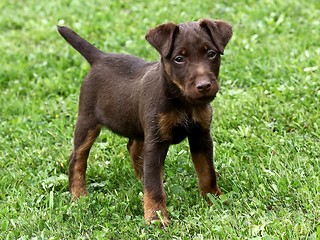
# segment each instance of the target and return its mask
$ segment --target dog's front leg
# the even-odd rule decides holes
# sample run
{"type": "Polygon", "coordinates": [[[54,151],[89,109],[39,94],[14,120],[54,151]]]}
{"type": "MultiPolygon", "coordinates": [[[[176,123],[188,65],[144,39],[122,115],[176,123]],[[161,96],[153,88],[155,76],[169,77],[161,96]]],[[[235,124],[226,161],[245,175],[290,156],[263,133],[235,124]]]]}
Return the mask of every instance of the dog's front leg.
{"type": "Polygon", "coordinates": [[[152,221],[159,221],[159,219],[164,226],[168,225],[169,221],[167,212],[166,207],[166,196],[163,185],[163,179],[164,163],[165,159],[169,146],[169,142],[165,141],[161,142],[148,141],[146,138],[144,146],[143,163],[143,170],[144,174],[143,178],[144,188],[144,216],[147,223],[149,223],[152,221]],[[161,214],[162,220],[160,219],[158,214],[161,214]]]}
{"type": "Polygon", "coordinates": [[[199,127],[199,128],[194,129],[191,133],[188,138],[193,162],[198,176],[199,182],[198,181],[200,191],[202,195],[206,196],[207,193],[211,193],[217,195],[217,196],[222,194],[218,186],[213,161],[213,144],[209,129],[207,130],[203,129],[199,127]]]}

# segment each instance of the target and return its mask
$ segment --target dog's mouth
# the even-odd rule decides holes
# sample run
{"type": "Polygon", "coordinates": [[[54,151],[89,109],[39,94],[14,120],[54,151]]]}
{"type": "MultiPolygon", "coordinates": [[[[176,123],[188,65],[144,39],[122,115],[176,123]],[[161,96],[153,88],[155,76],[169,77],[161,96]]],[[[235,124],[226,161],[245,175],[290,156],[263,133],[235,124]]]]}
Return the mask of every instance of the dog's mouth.
{"type": "Polygon", "coordinates": [[[219,86],[216,80],[201,79],[197,81],[190,81],[188,84],[184,85],[179,82],[180,81],[173,81],[173,82],[176,87],[176,93],[180,93],[178,94],[183,97],[188,103],[198,105],[205,104],[212,101],[216,96],[216,95],[219,90],[219,86]]]}
{"type": "Polygon", "coordinates": [[[188,90],[185,95],[190,103],[197,103],[195,104],[203,103],[207,103],[213,100],[216,96],[218,92],[219,88],[217,84],[211,84],[208,88],[204,90],[204,89],[197,87],[197,85],[191,88],[189,88],[189,92],[188,90]]]}
{"type": "Polygon", "coordinates": [[[188,102],[192,104],[198,105],[199,104],[204,104],[208,103],[212,101],[216,98],[216,93],[214,94],[201,94],[199,97],[198,93],[196,96],[192,95],[190,95],[186,97],[188,102]]]}

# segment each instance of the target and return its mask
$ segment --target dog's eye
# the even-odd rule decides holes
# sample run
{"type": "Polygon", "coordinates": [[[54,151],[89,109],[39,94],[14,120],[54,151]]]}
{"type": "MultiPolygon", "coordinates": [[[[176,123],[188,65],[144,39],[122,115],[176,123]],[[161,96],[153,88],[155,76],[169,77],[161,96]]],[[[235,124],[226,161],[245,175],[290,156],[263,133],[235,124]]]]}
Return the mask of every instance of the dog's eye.
{"type": "Polygon", "coordinates": [[[217,53],[212,50],[209,50],[207,53],[208,58],[210,59],[214,59],[217,55],[217,53]]]}
{"type": "Polygon", "coordinates": [[[184,62],[184,57],[180,55],[178,57],[177,55],[174,59],[175,62],[179,64],[185,63],[184,62]]]}

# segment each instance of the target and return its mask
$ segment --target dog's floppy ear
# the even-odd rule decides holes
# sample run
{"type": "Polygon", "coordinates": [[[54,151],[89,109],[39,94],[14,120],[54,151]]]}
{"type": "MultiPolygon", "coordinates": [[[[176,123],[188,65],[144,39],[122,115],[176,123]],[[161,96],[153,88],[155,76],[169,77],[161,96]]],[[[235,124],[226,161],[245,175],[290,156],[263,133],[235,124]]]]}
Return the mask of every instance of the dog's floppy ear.
{"type": "Polygon", "coordinates": [[[223,21],[217,20],[204,19],[200,21],[200,27],[206,30],[209,34],[209,35],[221,54],[223,55],[225,46],[226,46],[232,35],[232,26],[227,23],[223,21]]]}
{"type": "Polygon", "coordinates": [[[178,25],[177,25],[173,23],[168,23],[157,26],[156,28],[149,30],[145,37],[148,42],[162,55],[160,56],[166,57],[170,54],[172,47],[174,34],[177,29],[178,29],[178,25]]]}

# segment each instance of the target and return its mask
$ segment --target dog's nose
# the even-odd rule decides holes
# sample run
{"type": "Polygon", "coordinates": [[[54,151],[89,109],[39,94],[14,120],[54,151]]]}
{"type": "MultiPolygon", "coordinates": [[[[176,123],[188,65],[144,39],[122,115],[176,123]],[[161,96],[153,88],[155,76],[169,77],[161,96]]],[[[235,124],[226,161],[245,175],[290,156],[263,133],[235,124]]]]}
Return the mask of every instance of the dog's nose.
{"type": "Polygon", "coordinates": [[[209,91],[211,87],[211,83],[208,81],[201,81],[197,83],[196,86],[196,87],[200,93],[205,93],[209,91]]]}

